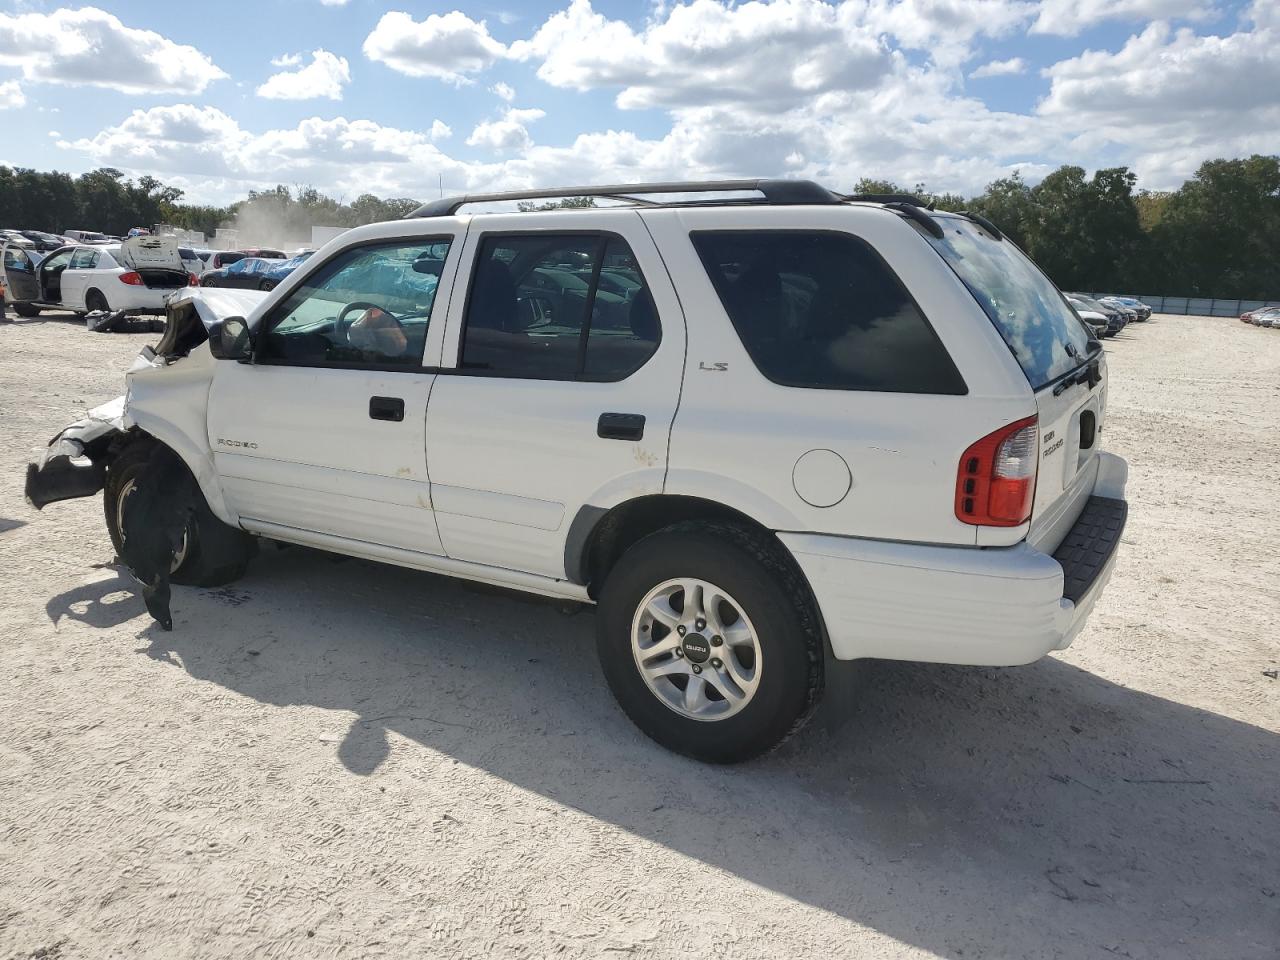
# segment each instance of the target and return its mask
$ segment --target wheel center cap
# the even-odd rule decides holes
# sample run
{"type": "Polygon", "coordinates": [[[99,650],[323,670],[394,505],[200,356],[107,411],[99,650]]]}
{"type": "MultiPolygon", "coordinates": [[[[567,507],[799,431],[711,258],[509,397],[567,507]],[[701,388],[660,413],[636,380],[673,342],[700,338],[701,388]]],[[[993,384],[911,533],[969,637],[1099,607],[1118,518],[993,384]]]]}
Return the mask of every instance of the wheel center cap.
{"type": "Polygon", "coordinates": [[[683,638],[682,644],[687,658],[690,662],[700,664],[708,660],[710,656],[710,646],[708,640],[700,634],[690,633],[683,638]]]}

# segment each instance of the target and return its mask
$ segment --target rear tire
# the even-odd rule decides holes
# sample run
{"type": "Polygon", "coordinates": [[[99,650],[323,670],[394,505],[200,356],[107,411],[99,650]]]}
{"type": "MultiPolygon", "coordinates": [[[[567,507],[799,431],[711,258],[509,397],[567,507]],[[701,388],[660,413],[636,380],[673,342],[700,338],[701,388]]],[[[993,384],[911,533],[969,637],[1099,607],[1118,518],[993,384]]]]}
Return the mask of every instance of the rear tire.
{"type": "MultiPolygon", "coordinates": [[[[256,542],[249,535],[220,521],[211,511],[193,476],[183,465],[180,475],[185,481],[174,494],[177,504],[190,512],[183,540],[175,554],[168,580],[176,584],[209,587],[231,583],[243,575],[250,559],[256,551],[256,542]]],[[[107,529],[117,556],[123,560],[126,556],[124,549],[129,530],[122,528],[125,514],[123,501],[139,489],[145,472],[157,469],[156,453],[177,459],[177,455],[156,442],[140,440],[123,449],[108,466],[104,488],[103,504],[107,529]]]]}
{"type": "Polygon", "coordinates": [[[106,298],[100,291],[94,289],[87,292],[85,299],[86,309],[86,313],[101,312],[109,312],[110,308],[106,298]]]}
{"type": "Polygon", "coordinates": [[[779,544],[743,527],[719,523],[683,523],[651,534],[628,549],[605,581],[597,614],[597,649],[606,679],[621,708],[645,734],[669,749],[706,762],[733,764],[772,750],[801,727],[819,701],[823,687],[823,642],[817,614],[809,589],[779,544]]]}
{"type": "Polygon", "coordinates": [[[38,316],[42,309],[27,303],[14,303],[13,307],[17,315],[24,318],[33,318],[38,316]]]}

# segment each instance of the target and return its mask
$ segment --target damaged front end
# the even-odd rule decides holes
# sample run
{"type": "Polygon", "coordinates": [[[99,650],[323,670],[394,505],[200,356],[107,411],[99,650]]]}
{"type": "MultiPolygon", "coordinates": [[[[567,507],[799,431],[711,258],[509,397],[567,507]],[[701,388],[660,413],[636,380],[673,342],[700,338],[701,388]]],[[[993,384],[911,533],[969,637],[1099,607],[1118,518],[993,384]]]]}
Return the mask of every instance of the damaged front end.
{"type": "Polygon", "coordinates": [[[25,498],[37,509],[58,501],[94,495],[104,488],[106,467],[112,446],[125,433],[124,410],[126,398],[122,396],[90,411],[86,417],[69,425],[51,440],[38,463],[28,463],[25,486],[25,498]]]}
{"type": "MultiPolygon", "coordinates": [[[[108,465],[136,428],[148,430],[148,420],[167,420],[156,411],[132,410],[128,394],[87,412],[86,416],[67,426],[50,441],[37,462],[28,463],[25,484],[25,499],[37,509],[62,500],[92,496],[103,489],[108,465]]],[[[208,327],[228,315],[246,315],[266,297],[265,292],[201,288],[195,287],[181,292],[167,303],[165,330],[155,347],[144,347],[125,375],[130,384],[140,374],[150,387],[144,391],[151,406],[163,405],[163,398],[150,383],[154,376],[184,358],[208,339],[208,327]]],[[[190,376],[178,377],[168,394],[171,403],[179,400],[176,394],[186,380],[207,381],[209,374],[192,369],[190,376]]],[[[193,437],[204,433],[199,424],[190,424],[193,437]]],[[[167,442],[176,438],[158,437],[167,442]]]]}

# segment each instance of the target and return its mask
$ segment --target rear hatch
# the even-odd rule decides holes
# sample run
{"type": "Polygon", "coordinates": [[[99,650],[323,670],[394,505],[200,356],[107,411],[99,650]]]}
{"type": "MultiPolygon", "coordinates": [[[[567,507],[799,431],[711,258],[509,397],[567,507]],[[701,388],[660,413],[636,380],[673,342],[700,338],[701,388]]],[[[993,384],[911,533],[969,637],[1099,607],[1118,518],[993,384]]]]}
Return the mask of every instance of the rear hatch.
{"type": "Polygon", "coordinates": [[[119,262],[125,269],[139,273],[148,288],[172,288],[186,286],[189,280],[188,270],[181,257],[179,243],[176,238],[159,236],[141,236],[127,239],[121,246],[119,262]]]}
{"type": "Polygon", "coordinates": [[[1051,281],[1010,241],[965,218],[938,215],[944,226],[943,237],[928,239],[969,290],[1004,339],[1035,392],[1038,417],[1039,460],[1028,541],[1048,553],[1056,549],[1085,506],[1097,476],[1099,436],[1105,409],[1106,373],[1102,347],[1051,281]]]}

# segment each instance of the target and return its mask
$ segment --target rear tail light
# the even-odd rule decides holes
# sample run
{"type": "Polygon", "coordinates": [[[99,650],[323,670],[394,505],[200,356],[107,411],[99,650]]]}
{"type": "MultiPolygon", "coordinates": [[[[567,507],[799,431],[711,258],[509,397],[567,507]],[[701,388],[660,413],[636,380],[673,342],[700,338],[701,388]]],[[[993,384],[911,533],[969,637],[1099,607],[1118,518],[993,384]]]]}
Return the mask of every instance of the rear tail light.
{"type": "Polygon", "coordinates": [[[140,286],[144,284],[142,276],[137,272],[127,272],[119,276],[119,281],[127,285],[140,286]]]}
{"type": "Polygon", "coordinates": [[[200,280],[198,276],[194,273],[188,273],[188,286],[200,286],[200,280]]]}
{"type": "Polygon", "coordinates": [[[1038,424],[1035,416],[1005,426],[976,442],[966,450],[959,463],[955,504],[955,515],[964,523],[988,526],[1018,526],[1030,519],[1033,502],[1038,464],[1038,424]]]}

